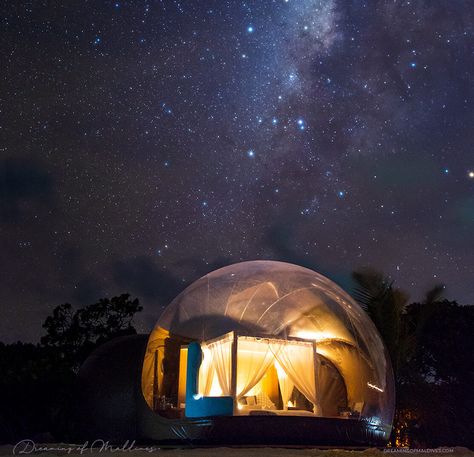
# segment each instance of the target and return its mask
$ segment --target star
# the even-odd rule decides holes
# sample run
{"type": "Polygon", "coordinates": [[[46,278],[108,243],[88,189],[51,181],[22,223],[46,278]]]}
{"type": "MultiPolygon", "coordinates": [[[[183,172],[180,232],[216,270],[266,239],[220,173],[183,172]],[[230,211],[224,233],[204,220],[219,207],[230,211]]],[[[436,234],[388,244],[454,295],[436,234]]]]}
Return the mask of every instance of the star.
{"type": "MultiPolygon", "coordinates": [[[[38,20],[42,12],[18,7],[5,12],[5,48],[16,50],[7,56],[8,69],[2,81],[2,102],[18,109],[6,110],[1,125],[0,188],[6,187],[7,206],[0,204],[0,221],[6,220],[9,248],[4,263],[12,266],[11,280],[25,286],[5,293],[8,305],[75,299],[67,295],[79,278],[61,283],[61,296],[32,290],[33,278],[50,286],[67,264],[72,252],[84,253],[77,261],[77,276],[97,278],[97,290],[117,290],[129,287],[129,280],[115,284],[107,269],[114,258],[128,264],[130,273],[141,269],[135,261],[147,253],[154,263],[146,269],[163,269],[178,281],[191,269],[196,277],[205,272],[183,264],[204,255],[209,269],[221,257],[232,262],[276,253],[281,246],[295,262],[304,255],[317,230],[320,246],[347,246],[308,260],[330,270],[328,263],[343,265],[341,274],[349,275],[362,249],[371,263],[390,273],[399,264],[399,285],[414,297],[424,293],[420,286],[432,279],[432,261],[422,253],[425,244],[438,255],[439,275],[446,278],[452,297],[463,303],[474,303],[471,261],[455,229],[470,224],[474,169],[469,142],[461,137],[471,127],[472,101],[465,84],[473,73],[472,57],[467,42],[472,38],[468,2],[450,2],[447,9],[431,1],[429,10],[420,2],[381,1],[381,7],[368,9],[365,2],[352,2],[349,9],[342,0],[174,2],[114,0],[110,2],[64,2],[60,15],[49,16],[45,34],[38,20]],[[414,225],[428,237],[422,246],[406,235],[414,225]],[[296,228],[279,242],[271,233],[283,233],[295,215],[296,228]],[[44,151],[40,162],[30,163],[32,151],[44,151]],[[78,19],[64,28],[61,17],[78,19]],[[388,223],[392,237],[384,237],[388,223]],[[430,211],[424,211],[428,195],[430,211]],[[57,98],[48,92],[54,86],[57,98]]],[[[146,307],[151,304],[145,291],[137,290],[146,307]]]]}

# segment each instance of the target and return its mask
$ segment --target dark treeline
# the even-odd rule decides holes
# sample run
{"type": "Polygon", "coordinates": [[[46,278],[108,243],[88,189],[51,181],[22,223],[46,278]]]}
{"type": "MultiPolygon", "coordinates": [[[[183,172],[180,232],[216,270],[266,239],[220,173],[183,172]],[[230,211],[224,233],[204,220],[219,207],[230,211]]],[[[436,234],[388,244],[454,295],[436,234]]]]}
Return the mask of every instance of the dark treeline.
{"type": "MultiPolygon", "coordinates": [[[[474,338],[474,307],[460,305],[442,298],[443,286],[438,286],[429,291],[422,302],[409,304],[409,297],[380,273],[368,270],[354,272],[354,278],[357,284],[354,295],[370,316],[379,330],[391,356],[396,382],[397,404],[392,444],[415,447],[458,446],[474,447],[474,372],[473,368],[474,338]]],[[[46,332],[38,344],[17,343],[8,345],[0,343],[0,442],[12,442],[26,437],[43,441],[65,439],[64,429],[71,419],[68,415],[68,408],[71,403],[76,375],[81,364],[96,347],[118,336],[136,333],[133,323],[133,316],[142,309],[137,299],[132,300],[128,293],[111,299],[102,299],[92,305],[76,310],[69,304],[59,305],[42,325],[46,332]]]]}
{"type": "Polygon", "coordinates": [[[443,298],[444,287],[439,284],[427,292],[423,301],[409,304],[409,296],[380,273],[369,269],[353,272],[353,277],[357,285],[353,295],[370,316],[381,334],[391,358],[396,383],[396,410],[391,445],[417,447],[460,446],[474,448],[474,372],[473,365],[474,343],[474,306],[463,306],[443,298]]]}
{"type": "Polygon", "coordinates": [[[63,432],[71,418],[67,416],[69,407],[72,402],[76,374],[81,364],[96,347],[116,337],[136,333],[133,323],[133,316],[142,309],[137,299],[131,300],[127,293],[111,299],[101,299],[96,303],[75,311],[69,303],[58,306],[42,325],[46,332],[39,344],[28,344],[20,342],[8,345],[0,343],[0,442],[12,442],[25,438],[37,439],[44,441],[67,438],[63,432]]]}

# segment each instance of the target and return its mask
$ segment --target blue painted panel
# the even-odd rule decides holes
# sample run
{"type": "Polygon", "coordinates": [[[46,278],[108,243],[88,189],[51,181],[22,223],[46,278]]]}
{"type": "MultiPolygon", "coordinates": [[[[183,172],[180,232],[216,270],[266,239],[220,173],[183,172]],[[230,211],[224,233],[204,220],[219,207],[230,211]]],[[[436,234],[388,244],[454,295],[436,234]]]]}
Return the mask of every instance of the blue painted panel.
{"type": "Polygon", "coordinates": [[[186,402],[185,413],[186,417],[199,417],[222,416],[233,415],[233,397],[206,397],[198,395],[198,376],[199,370],[202,360],[202,352],[200,346],[197,342],[192,342],[188,347],[186,379],[186,402]]]}

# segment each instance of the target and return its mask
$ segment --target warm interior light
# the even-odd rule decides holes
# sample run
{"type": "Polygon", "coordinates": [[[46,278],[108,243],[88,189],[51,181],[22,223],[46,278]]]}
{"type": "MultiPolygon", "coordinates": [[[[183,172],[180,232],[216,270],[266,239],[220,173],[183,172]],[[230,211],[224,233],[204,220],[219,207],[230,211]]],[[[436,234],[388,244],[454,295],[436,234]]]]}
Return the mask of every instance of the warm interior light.
{"type": "Polygon", "coordinates": [[[293,402],[290,400],[287,402],[287,407],[293,407],[295,406],[293,402]]]}
{"type": "Polygon", "coordinates": [[[311,331],[298,331],[295,335],[296,337],[309,340],[320,341],[337,338],[337,335],[334,334],[330,332],[324,331],[319,332],[311,331]]]}
{"type": "Polygon", "coordinates": [[[211,389],[209,393],[209,396],[216,397],[222,396],[222,390],[219,385],[217,380],[213,380],[213,383],[211,389]]]}
{"type": "Polygon", "coordinates": [[[381,388],[375,385],[370,383],[371,382],[367,382],[367,386],[379,392],[383,392],[385,391],[381,388]]]}

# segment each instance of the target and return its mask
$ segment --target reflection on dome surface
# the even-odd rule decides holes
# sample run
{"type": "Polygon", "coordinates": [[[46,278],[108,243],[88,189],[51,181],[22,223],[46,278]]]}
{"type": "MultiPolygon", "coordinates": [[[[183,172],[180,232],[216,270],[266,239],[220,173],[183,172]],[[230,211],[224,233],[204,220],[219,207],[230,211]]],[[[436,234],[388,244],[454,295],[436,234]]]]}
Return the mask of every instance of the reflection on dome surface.
{"type": "Polygon", "coordinates": [[[331,280],[309,269],[286,263],[270,261],[254,261],[235,264],[217,270],[199,279],[187,288],[165,309],[149,339],[142,375],[143,394],[150,407],[159,414],[186,414],[186,369],[188,344],[198,342],[203,355],[198,374],[198,397],[232,397],[234,405],[233,415],[273,414],[282,415],[308,415],[362,419],[379,424],[389,433],[394,407],[393,374],[384,346],[373,323],[353,299],[331,280]]]}

